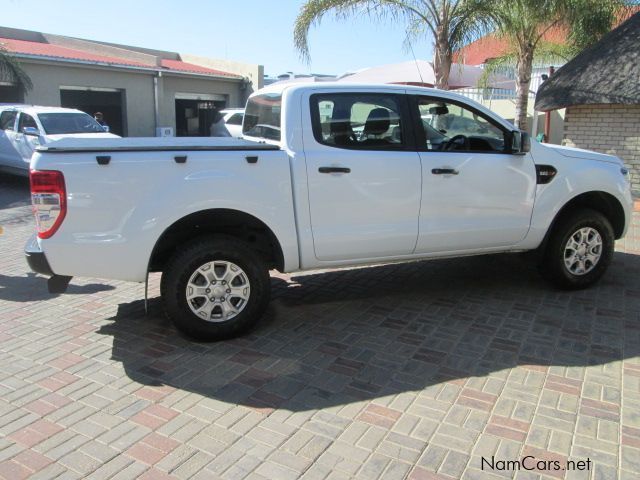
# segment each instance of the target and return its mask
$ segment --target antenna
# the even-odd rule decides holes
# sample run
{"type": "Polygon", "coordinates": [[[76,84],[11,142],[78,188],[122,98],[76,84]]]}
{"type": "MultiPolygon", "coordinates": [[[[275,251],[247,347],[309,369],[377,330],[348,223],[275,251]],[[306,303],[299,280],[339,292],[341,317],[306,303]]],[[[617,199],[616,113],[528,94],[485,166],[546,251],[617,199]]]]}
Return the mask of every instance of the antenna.
{"type": "Polygon", "coordinates": [[[425,83],[421,74],[421,72],[413,49],[412,44],[409,40],[407,40],[408,44],[415,62],[416,68],[418,72],[421,82],[422,83],[424,84],[425,83]]]}

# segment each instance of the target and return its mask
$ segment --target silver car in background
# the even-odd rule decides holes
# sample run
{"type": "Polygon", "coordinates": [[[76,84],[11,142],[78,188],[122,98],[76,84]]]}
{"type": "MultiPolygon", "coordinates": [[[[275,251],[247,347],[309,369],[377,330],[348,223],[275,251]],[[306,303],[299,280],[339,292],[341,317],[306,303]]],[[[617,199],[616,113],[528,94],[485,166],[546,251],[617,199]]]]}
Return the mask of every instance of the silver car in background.
{"type": "Polygon", "coordinates": [[[60,139],[72,137],[85,138],[89,137],[100,138],[118,138],[118,136],[107,132],[95,119],[86,113],[79,110],[56,107],[49,107],[25,105],[0,105],[0,171],[24,175],[28,174],[30,161],[34,151],[38,146],[47,144],[60,139]]]}

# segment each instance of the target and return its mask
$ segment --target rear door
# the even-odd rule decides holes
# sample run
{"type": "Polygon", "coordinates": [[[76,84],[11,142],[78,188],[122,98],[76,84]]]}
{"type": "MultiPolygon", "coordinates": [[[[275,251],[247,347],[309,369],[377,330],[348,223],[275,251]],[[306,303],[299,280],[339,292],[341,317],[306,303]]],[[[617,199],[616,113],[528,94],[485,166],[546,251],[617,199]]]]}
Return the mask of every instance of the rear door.
{"type": "Polygon", "coordinates": [[[408,112],[407,95],[395,93],[317,93],[307,96],[313,127],[313,138],[304,137],[307,170],[311,224],[316,259],[323,261],[339,261],[391,257],[411,254],[416,245],[421,192],[421,171],[419,154],[415,151],[408,112]]]}
{"type": "Polygon", "coordinates": [[[535,166],[530,153],[515,155],[510,153],[510,131],[483,113],[464,103],[435,97],[415,96],[412,108],[418,128],[416,135],[422,163],[423,184],[420,217],[420,233],[415,253],[449,252],[509,247],[521,241],[528,232],[535,197],[536,179],[535,166]]]}

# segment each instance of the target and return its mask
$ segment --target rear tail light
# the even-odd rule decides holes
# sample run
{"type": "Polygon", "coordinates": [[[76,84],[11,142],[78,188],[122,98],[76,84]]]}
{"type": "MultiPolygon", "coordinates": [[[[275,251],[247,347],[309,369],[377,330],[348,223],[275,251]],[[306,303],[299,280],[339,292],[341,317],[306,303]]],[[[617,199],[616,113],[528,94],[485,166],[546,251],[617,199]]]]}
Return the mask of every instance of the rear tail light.
{"type": "Polygon", "coordinates": [[[65,217],[67,208],[66,193],[64,178],[62,172],[58,171],[48,170],[38,171],[32,170],[30,173],[31,195],[33,210],[35,217],[38,237],[44,239],[50,238],[58,229],[65,217]]]}

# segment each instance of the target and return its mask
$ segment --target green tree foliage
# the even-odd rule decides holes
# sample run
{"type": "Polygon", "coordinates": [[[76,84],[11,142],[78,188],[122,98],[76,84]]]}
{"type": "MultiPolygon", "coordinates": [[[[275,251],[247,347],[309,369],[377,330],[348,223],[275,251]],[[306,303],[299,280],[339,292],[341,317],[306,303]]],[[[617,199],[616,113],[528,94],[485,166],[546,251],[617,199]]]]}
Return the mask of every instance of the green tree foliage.
{"type": "Polygon", "coordinates": [[[407,43],[419,36],[426,35],[432,38],[434,43],[434,70],[436,74],[436,87],[448,89],[448,81],[454,51],[472,39],[478,33],[477,26],[481,26],[471,5],[476,5],[466,0],[310,0],[302,6],[294,26],[294,44],[301,54],[302,58],[308,61],[310,57],[308,38],[309,31],[312,26],[319,25],[323,17],[328,14],[333,14],[335,18],[343,20],[363,14],[374,19],[386,19],[405,22],[407,26],[407,43]]]}

